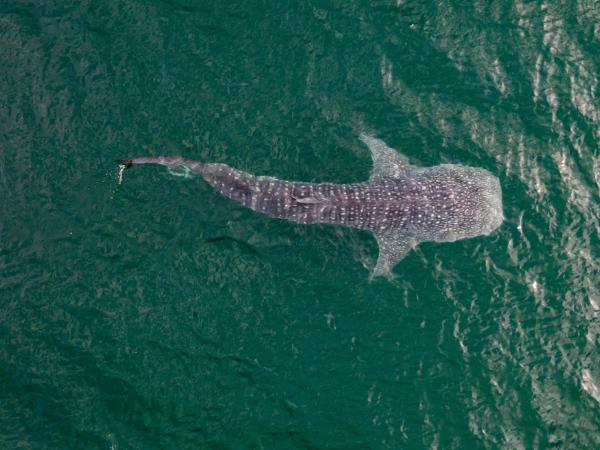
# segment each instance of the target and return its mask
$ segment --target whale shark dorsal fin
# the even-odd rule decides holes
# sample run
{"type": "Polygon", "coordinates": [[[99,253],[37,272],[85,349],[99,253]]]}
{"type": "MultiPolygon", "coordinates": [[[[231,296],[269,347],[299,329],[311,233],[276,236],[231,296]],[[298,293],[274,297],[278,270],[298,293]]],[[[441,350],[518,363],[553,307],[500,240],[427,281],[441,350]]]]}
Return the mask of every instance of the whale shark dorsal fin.
{"type": "Polygon", "coordinates": [[[393,268],[399,261],[403,259],[410,250],[418,244],[415,239],[405,235],[391,232],[379,232],[375,234],[379,249],[379,255],[376,265],[373,270],[372,277],[385,276],[390,274],[393,268]]]}
{"type": "Polygon", "coordinates": [[[368,146],[372,156],[373,162],[373,170],[370,179],[373,180],[385,178],[396,178],[402,175],[411,166],[407,157],[395,150],[389,147],[381,140],[364,133],[360,133],[359,139],[368,146]]]}

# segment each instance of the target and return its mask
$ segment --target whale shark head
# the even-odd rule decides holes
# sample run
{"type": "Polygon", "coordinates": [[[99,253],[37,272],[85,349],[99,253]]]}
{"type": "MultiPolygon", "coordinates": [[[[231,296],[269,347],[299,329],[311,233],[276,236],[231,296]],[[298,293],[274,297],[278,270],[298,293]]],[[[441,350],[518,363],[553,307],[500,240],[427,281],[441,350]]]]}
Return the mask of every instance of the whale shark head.
{"type": "Polygon", "coordinates": [[[468,178],[471,189],[470,190],[471,200],[477,207],[468,210],[473,214],[469,225],[465,227],[465,237],[472,237],[482,235],[488,235],[499,227],[504,220],[501,187],[498,178],[485,169],[480,168],[464,167],[465,174],[468,178]]]}
{"type": "Polygon", "coordinates": [[[500,186],[500,182],[497,177],[493,175],[485,169],[471,169],[476,173],[472,179],[478,188],[477,191],[479,206],[476,217],[477,223],[477,235],[489,234],[500,226],[504,220],[504,214],[502,208],[502,189],[500,186]]]}
{"type": "Polygon", "coordinates": [[[504,219],[502,199],[502,192],[499,179],[495,176],[483,169],[479,169],[486,173],[486,177],[482,177],[482,182],[483,186],[482,190],[483,204],[483,210],[488,212],[486,234],[488,234],[500,227],[504,219]]]}
{"type": "Polygon", "coordinates": [[[429,168],[419,168],[421,183],[429,186],[431,190],[430,198],[421,199],[420,203],[434,212],[436,219],[435,225],[430,224],[426,227],[421,226],[416,236],[421,241],[431,240],[441,242],[475,237],[489,234],[499,227],[503,221],[502,194],[498,178],[484,169],[451,164],[446,164],[429,168]]]}

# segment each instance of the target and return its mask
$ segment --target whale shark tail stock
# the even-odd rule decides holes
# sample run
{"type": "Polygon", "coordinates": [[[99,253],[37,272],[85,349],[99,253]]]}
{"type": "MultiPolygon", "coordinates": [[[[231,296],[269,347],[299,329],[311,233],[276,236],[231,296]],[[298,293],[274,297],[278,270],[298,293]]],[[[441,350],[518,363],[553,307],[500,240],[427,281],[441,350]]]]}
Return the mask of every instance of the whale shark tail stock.
{"type": "Polygon", "coordinates": [[[159,156],[157,157],[139,157],[128,159],[118,160],[120,170],[119,181],[122,177],[122,171],[135,165],[154,164],[165,166],[172,175],[187,177],[193,174],[198,174],[219,193],[247,207],[264,213],[271,216],[281,218],[290,218],[276,213],[271,207],[270,203],[282,201],[284,192],[272,189],[269,191],[267,184],[274,179],[270,177],[259,177],[231,167],[225,164],[217,163],[203,163],[178,156],[159,156]],[[260,195],[264,188],[270,195],[260,195]],[[269,203],[266,198],[272,199],[269,203]]]}

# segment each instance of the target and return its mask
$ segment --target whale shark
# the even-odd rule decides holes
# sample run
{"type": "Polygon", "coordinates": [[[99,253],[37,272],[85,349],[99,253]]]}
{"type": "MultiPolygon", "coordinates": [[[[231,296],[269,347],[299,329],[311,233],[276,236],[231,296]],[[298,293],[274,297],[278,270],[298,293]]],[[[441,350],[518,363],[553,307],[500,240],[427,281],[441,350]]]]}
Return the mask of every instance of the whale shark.
{"type": "Polygon", "coordinates": [[[502,191],[498,178],[485,169],[453,164],[445,164],[429,167],[412,165],[406,156],[389,147],[384,141],[362,132],[358,138],[369,148],[373,162],[372,173],[367,181],[347,184],[302,182],[282,180],[267,176],[257,176],[221,163],[204,163],[176,156],[138,157],[119,161],[121,170],[139,164],[158,164],[167,167],[176,174],[196,173],[202,176],[216,191],[248,208],[272,217],[302,224],[331,224],[372,231],[379,246],[379,255],[371,276],[391,276],[392,269],[415,246],[424,241],[448,242],[490,234],[503,223],[502,191]]]}

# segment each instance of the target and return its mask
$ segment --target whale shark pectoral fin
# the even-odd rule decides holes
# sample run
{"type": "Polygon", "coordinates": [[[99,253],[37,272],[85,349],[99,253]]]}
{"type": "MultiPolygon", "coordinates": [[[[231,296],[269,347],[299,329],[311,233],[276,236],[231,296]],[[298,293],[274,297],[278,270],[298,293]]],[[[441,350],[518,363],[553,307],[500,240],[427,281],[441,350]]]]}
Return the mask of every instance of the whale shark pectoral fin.
{"type": "Polygon", "coordinates": [[[390,274],[394,266],[405,257],[408,252],[417,245],[417,241],[410,237],[402,234],[392,233],[376,233],[375,236],[377,240],[379,248],[379,255],[376,265],[373,270],[372,277],[384,276],[390,274]]]}
{"type": "Polygon", "coordinates": [[[374,180],[384,178],[398,178],[411,167],[407,157],[395,150],[389,147],[381,140],[373,137],[362,132],[359,137],[361,141],[367,145],[371,153],[373,161],[373,169],[370,180],[374,180]]]}

